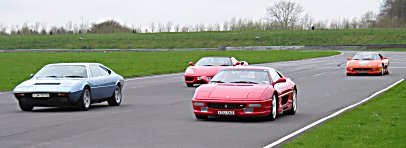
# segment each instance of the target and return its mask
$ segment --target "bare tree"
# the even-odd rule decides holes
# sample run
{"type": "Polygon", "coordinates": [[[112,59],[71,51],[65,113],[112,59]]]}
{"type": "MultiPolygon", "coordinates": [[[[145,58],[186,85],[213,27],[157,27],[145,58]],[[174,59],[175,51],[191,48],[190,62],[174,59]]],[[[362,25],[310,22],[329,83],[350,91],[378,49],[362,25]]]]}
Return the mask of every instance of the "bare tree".
{"type": "Polygon", "coordinates": [[[373,26],[376,21],[377,16],[373,11],[369,11],[367,12],[363,15],[362,16],[360,22],[360,27],[363,28],[369,28],[373,27],[373,26]]]}
{"type": "Polygon", "coordinates": [[[165,31],[167,32],[171,32],[173,24],[172,22],[167,22],[166,24],[165,31]]]}
{"type": "Polygon", "coordinates": [[[304,27],[301,29],[310,29],[313,25],[314,27],[315,19],[313,17],[308,14],[305,14],[301,20],[300,25],[300,27],[304,27]]]}
{"type": "Polygon", "coordinates": [[[356,29],[359,27],[359,22],[357,18],[355,17],[354,17],[351,22],[351,28],[356,29]]]}
{"type": "Polygon", "coordinates": [[[220,23],[216,23],[214,26],[214,31],[221,31],[221,27],[220,23]]]}
{"type": "Polygon", "coordinates": [[[174,24],[174,30],[175,32],[179,32],[180,30],[180,24],[176,24],[175,26],[174,24]]]}
{"type": "Polygon", "coordinates": [[[286,1],[279,1],[274,4],[274,5],[267,8],[266,11],[267,13],[266,18],[267,20],[272,22],[276,22],[284,29],[293,28],[295,24],[298,20],[302,12],[304,11],[302,6],[294,2],[286,1]]]}
{"type": "Polygon", "coordinates": [[[165,30],[165,25],[161,23],[159,23],[158,26],[158,32],[164,32],[165,30]]]}
{"type": "Polygon", "coordinates": [[[223,31],[228,31],[229,29],[229,22],[227,21],[226,20],[223,24],[223,31]]]}
{"type": "Polygon", "coordinates": [[[181,29],[181,32],[189,32],[190,28],[188,25],[183,25],[181,29]]]}
{"type": "Polygon", "coordinates": [[[151,33],[154,33],[155,29],[156,28],[155,23],[151,22],[153,23],[150,23],[150,27],[151,33]]]}

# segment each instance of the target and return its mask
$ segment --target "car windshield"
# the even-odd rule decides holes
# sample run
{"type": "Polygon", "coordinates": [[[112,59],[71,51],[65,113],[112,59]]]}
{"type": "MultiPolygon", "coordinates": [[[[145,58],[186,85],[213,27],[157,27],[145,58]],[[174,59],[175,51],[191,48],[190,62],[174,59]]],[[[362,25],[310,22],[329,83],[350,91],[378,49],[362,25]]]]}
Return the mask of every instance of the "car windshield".
{"type": "Polygon", "coordinates": [[[195,65],[198,66],[232,66],[232,64],[230,58],[214,57],[205,57],[207,58],[203,58],[198,61],[195,65]]]}
{"type": "Polygon", "coordinates": [[[257,84],[270,84],[270,79],[267,70],[246,70],[248,69],[239,70],[231,69],[233,70],[227,69],[229,70],[222,70],[220,71],[212,78],[211,83],[238,83],[257,84]]]}
{"type": "Polygon", "coordinates": [[[37,78],[87,78],[87,74],[86,67],[81,65],[50,65],[52,66],[47,66],[41,69],[35,76],[37,78]]]}
{"type": "Polygon", "coordinates": [[[353,60],[379,60],[379,56],[378,54],[368,53],[360,53],[356,54],[353,58],[353,60]]]}

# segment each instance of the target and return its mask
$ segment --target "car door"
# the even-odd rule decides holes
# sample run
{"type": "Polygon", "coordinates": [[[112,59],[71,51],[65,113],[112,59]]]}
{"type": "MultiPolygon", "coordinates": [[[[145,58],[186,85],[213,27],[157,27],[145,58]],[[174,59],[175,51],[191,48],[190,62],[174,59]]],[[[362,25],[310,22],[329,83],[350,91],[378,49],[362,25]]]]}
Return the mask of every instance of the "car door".
{"type": "Polygon", "coordinates": [[[111,70],[106,67],[102,65],[98,65],[98,67],[101,72],[103,76],[104,78],[105,76],[104,91],[105,94],[104,95],[105,98],[110,97],[112,96],[115,89],[117,80],[115,76],[113,75],[111,75],[111,70]]]}
{"type": "Polygon", "coordinates": [[[94,99],[101,99],[105,97],[104,87],[105,81],[105,79],[102,75],[102,74],[97,65],[91,65],[89,66],[91,77],[89,80],[89,84],[91,88],[91,98],[94,99]]]}
{"type": "MultiPolygon", "coordinates": [[[[286,105],[288,102],[289,96],[291,95],[290,90],[288,87],[288,83],[286,82],[282,82],[280,83],[276,83],[274,86],[274,87],[278,93],[278,96],[281,101],[281,105],[286,105]]],[[[280,79],[280,78],[284,78],[284,76],[276,71],[277,70],[270,70],[270,73],[272,78],[272,82],[274,83],[280,79]]]]}

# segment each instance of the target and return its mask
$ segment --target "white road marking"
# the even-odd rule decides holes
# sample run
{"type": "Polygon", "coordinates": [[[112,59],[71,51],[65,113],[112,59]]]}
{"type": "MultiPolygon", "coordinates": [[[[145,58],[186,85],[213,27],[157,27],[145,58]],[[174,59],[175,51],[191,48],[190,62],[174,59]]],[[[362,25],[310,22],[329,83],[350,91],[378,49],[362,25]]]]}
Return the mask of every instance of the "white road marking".
{"type": "Polygon", "coordinates": [[[0,93],[0,95],[3,95],[7,93],[5,93],[0,93]]]}
{"type": "Polygon", "coordinates": [[[168,74],[164,75],[150,76],[145,77],[133,78],[125,79],[125,81],[128,81],[141,80],[145,79],[158,78],[172,76],[181,75],[184,73],[177,73],[175,74],[168,74]]]}
{"type": "Polygon", "coordinates": [[[131,88],[134,88],[132,89],[138,88],[142,88],[146,86],[136,86],[131,88]]]}
{"type": "Polygon", "coordinates": [[[344,112],[368,101],[378,95],[384,92],[405,80],[403,79],[400,80],[384,89],[381,90],[373,94],[367,98],[362,100],[359,102],[352,105],[346,107],[330,115],[319,120],[304,127],[290,134],[285,136],[274,142],[264,147],[265,148],[270,148],[275,146],[297,135],[319,124],[336,116],[339,115],[344,112]]]}
{"type": "Polygon", "coordinates": [[[406,67],[389,67],[389,69],[395,68],[396,69],[401,69],[406,68],[406,67]]]}

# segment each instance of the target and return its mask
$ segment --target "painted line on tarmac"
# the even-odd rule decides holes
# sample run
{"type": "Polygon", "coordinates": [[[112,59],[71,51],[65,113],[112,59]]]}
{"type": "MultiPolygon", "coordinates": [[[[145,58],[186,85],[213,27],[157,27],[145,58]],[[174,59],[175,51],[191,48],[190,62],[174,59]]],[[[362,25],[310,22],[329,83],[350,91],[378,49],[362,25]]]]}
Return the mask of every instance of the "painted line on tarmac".
{"type": "Polygon", "coordinates": [[[163,75],[151,76],[143,77],[135,78],[125,79],[125,81],[129,81],[140,80],[146,79],[157,78],[165,77],[174,76],[181,75],[184,73],[178,73],[174,74],[169,74],[163,75]]]}
{"type": "Polygon", "coordinates": [[[352,105],[346,107],[328,116],[321,119],[302,128],[290,134],[285,136],[274,142],[264,147],[265,148],[269,148],[274,147],[291,138],[313,127],[323,122],[339,115],[348,110],[358,106],[366,102],[380,94],[386,91],[395,86],[405,80],[403,79],[401,79],[393,84],[373,94],[367,98],[362,100],[359,102],[352,105]]]}

